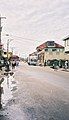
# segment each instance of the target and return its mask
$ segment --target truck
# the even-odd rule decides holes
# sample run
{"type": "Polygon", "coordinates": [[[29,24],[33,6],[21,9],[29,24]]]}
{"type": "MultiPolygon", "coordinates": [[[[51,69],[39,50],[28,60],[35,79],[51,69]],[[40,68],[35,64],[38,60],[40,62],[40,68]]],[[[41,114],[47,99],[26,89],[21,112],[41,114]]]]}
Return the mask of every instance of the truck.
{"type": "Polygon", "coordinates": [[[38,60],[38,56],[36,55],[29,55],[28,58],[28,65],[35,65],[36,67],[38,60]]]}

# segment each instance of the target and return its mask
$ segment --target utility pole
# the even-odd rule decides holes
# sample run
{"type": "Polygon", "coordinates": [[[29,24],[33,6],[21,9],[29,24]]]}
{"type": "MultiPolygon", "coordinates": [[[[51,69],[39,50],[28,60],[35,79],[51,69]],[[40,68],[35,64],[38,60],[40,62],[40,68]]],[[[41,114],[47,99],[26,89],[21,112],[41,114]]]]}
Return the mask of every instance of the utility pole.
{"type": "Polygon", "coordinates": [[[9,50],[9,38],[7,41],[7,58],[8,60],[9,50]]]}
{"type": "Polygon", "coordinates": [[[1,19],[6,19],[6,17],[1,17],[0,15],[0,56],[2,56],[2,48],[1,37],[2,28],[1,23],[1,19]]]}
{"type": "Polygon", "coordinates": [[[1,36],[2,28],[1,23],[1,19],[6,19],[6,17],[1,17],[0,15],[0,45],[1,43],[1,36]]]}
{"type": "Polygon", "coordinates": [[[12,39],[8,39],[7,42],[7,70],[8,72],[10,70],[9,65],[10,67],[9,62],[9,43],[10,43],[12,39]]]}
{"type": "Polygon", "coordinates": [[[8,39],[7,42],[7,60],[9,57],[9,43],[14,39],[8,39]]]}

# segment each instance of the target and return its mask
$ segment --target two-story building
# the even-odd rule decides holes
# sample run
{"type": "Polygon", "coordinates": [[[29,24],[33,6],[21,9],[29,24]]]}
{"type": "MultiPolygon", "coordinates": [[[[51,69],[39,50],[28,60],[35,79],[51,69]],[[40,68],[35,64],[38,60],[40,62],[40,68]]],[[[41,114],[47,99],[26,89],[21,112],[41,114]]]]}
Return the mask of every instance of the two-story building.
{"type": "Polygon", "coordinates": [[[44,43],[37,47],[36,50],[38,51],[38,55],[39,63],[40,64],[44,65],[44,62],[50,60],[57,59],[58,60],[62,59],[66,59],[66,57],[64,51],[64,47],[61,45],[57,43],[54,42],[56,41],[48,41],[44,43]]]}

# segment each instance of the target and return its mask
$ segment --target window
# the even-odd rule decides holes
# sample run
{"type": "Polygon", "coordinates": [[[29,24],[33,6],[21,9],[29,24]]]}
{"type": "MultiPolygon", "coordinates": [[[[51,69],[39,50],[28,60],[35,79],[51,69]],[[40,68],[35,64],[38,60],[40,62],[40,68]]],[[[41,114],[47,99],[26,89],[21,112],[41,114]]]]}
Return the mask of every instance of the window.
{"type": "Polygon", "coordinates": [[[4,52],[4,54],[7,54],[7,52],[4,52]]]}
{"type": "Polygon", "coordinates": [[[52,51],[56,51],[56,49],[52,49],[52,51]]]}
{"type": "Polygon", "coordinates": [[[50,48],[47,50],[50,52],[52,52],[52,49],[50,48]]]}
{"type": "Polygon", "coordinates": [[[67,46],[69,46],[69,40],[67,40],[67,46]]]}
{"type": "Polygon", "coordinates": [[[61,49],[57,49],[57,52],[61,51],[59,50],[61,49]]]}
{"type": "Polygon", "coordinates": [[[60,49],[60,52],[63,52],[63,49],[60,49]]]}
{"type": "Polygon", "coordinates": [[[48,50],[49,49],[45,49],[46,53],[48,50]]]}
{"type": "Polygon", "coordinates": [[[66,46],[66,39],[65,41],[65,48],[66,46]]]}
{"type": "Polygon", "coordinates": [[[47,41],[48,48],[49,46],[53,47],[54,45],[54,41],[47,41]]]}

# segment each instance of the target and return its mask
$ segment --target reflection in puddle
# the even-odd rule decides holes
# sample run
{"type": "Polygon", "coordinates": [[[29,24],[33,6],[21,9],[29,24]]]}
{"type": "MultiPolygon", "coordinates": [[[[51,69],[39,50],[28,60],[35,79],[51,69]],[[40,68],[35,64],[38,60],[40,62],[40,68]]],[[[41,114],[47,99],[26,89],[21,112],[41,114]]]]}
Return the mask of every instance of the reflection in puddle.
{"type": "Polygon", "coordinates": [[[3,108],[7,103],[8,101],[12,99],[13,95],[12,94],[13,91],[17,89],[16,82],[14,81],[14,77],[9,75],[8,73],[8,76],[5,76],[4,79],[3,83],[0,85],[3,87],[2,100],[1,98],[3,108]]]}
{"type": "Polygon", "coordinates": [[[4,78],[1,78],[0,81],[0,110],[2,107],[1,99],[3,91],[3,87],[1,85],[4,80],[4,78]]]}

